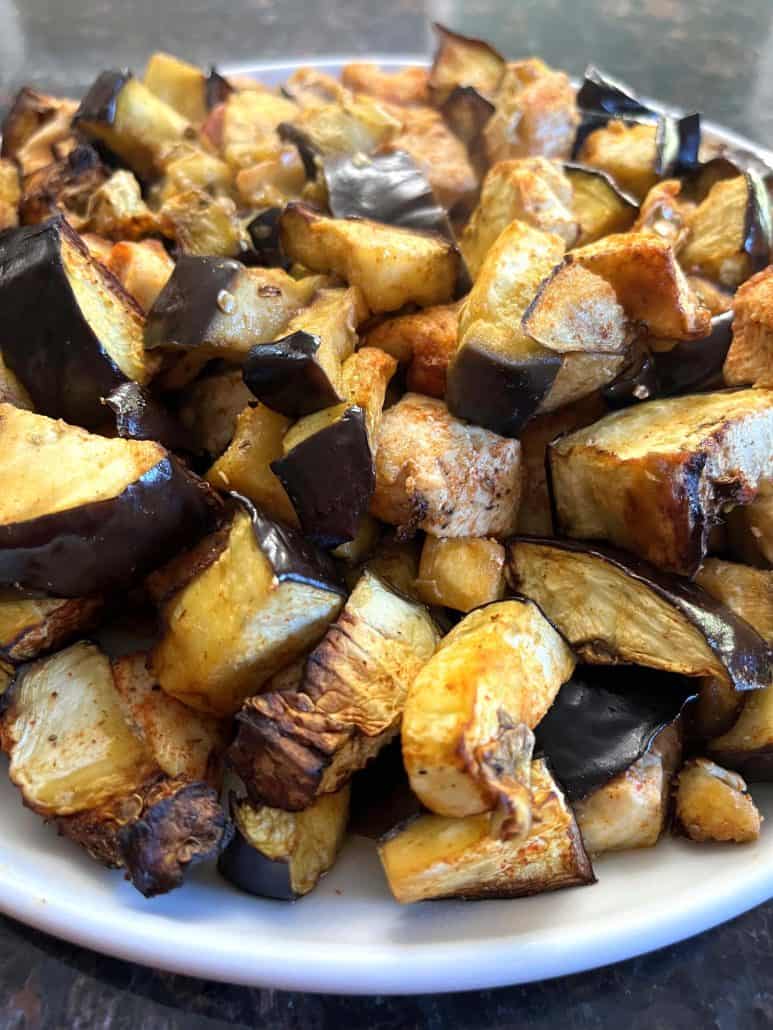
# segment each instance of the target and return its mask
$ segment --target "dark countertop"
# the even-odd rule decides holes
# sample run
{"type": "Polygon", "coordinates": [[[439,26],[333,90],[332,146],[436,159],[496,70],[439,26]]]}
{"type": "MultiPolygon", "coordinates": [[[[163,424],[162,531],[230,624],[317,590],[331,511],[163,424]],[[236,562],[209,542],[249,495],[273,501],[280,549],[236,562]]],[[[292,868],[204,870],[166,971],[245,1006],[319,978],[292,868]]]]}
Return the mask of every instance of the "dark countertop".
{"type": "MultiPolygon", "coordinates": [[[[329,54],[416,53],[429,48],[428,18],[487,37],[509,56],[537,54],[577,75],[590,59],[650,95],[693,109],[773,147],[773,3],[763,0],[571,0],[403,0],[230,0],[219,4],[203,0],[0,0],[0,107],[22,82],[77,94],[105,66],[142,66],[150,51],[160,47],[195,61],[220,63],[329,54]]],[[[773,902],[691,941],[606,969],[544,984],[442,997],[358,999],[292,994],[232,987],[150,971],[68,945],[0,918],[0,1030],[79,1028],[189,1030],[235,1026],[368,1028],[457,1027],[589,1030],[680,1030],[687,1027],[751,1030],[773,1027],[773,902]]]]}

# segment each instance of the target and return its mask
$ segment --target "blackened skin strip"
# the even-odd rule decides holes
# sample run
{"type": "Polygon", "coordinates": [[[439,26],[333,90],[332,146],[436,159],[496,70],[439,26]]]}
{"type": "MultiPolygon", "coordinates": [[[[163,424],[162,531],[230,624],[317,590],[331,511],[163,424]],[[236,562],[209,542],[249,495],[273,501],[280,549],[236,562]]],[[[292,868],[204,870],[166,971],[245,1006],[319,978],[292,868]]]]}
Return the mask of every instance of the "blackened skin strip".
{"type": "Polygon", "coordinates": [[[218,863],[218,870],[226,879],[245,892],[256,896],[288,901],[295,900],[298,896],[292,888],[290,862],[281,860],[272,860],[250,845],[237,827],[232,840],[228,847],[220,856],[218,863]]]}
{"type": "Polygon", "coordinates": [[[577,105],[582,110],[604,112],[609,116],[647,114],[655,114],[652,110],[644,105],[635,95],[630,87],[591,64],[586,67],[582,85],[577,95],[577,105]]]}
{"type": "Polygon", "coordinates": [[[221,505],[208,485],[193,475],[174,457],[166,456],[116,497],[0,527],[0,585],[17,585],[65,597],[77,597],[125,586],[168,558],[170,553],[190,545],[210,528],[221,505]]]}
{"type": "Polygon", "coordinates": [[[341,402],[342,398],[338,395],[326,373],[315,358],[321,343],[319,336],[300,330],[271,343],[258,344],[250,349],[243,367],[244,382],[251,392],[273,410],[295,418],[310,414],[341,402]]]}
{"type": "Polygon", "coordinates": [[[511,538],[510,544],[531,544],[559,551],[567,551],[586,556],[589,560],[608,563],[667,602],[700,631],[709,647],[724,667],[736,691],[759,689],[770,684],[773,658],[773,650],[753,627],[690,580],[671,574],[627,552],[609,546],[597,546],[575,540],[525,536],[511,538]]]}
{"type": "Polygon", "coordinates": [[[190,434],[150,392],[135,382],[129,381],[117,387],[105,399],[105,404],[115,417],[116,433],[123,438],[156,441],[174,452],[191,452],[195,450],[190,434]]]}
{"type": "Polygon", "coordinates": [[[333,591],[345,596],[346,592],[331,558],[312,544],[302,533],[269,518],[257,509],[250,501],[238,494],[232,493],[232,497],[245,508],[250,517],[258,546],[267,558],[278,581],[293,581],[318,587],[324,590],[333,591]]]}
{"type": "Polygon", "coordinates": [[[234,90],[228,80],[221,75],[214,66],[211,66],[205,81],[205,102],[208,109],[211,110],[219,104],[225,101],[234,90]]]}
{"type": "Polygon", "coordinates": [[[128,70],[106,70],[99,75],[83,99],[73,118],[73,125],[77,126],[80,121],[110,125],[114,123],[118,96],[132,75],[128,70]]]}
{"type": "Polygon", "coordinates": [[[744,172],[747,186],[747,204],[746,208],[743,249],[751,260],[753,274],[764,269],[770,262],[773,243],[773,227],[771,218],[770,199],[762,177],[754,170],[744,172]]]}
{"type": "Polygon", "coordinates": [[[252,245],[252,249],[244,254],[245,263],[268,267],[287,267],[288,263],[282,253],[280,238],[280,221],[283,209],[279,207],[273,207],[259,213],[249,222],[247,229],[252,245]]]}
{"type": "Polygon", "coordinates": [[[214,315],[218,313],[217,298],[222,291],[228,290],[243,265],[232,259],[183,255],[176,262],[174,273],[157,298],[147,317],[145,333],[145,346],[148,351],[162,346],[165,350],[187,350],[201,344],[214,315]]]}
{"type": "Polygon", "coordinates": [[[655,736],[678,717],[687,702],[696,696],[696,682],[686,677],[632,666],[618,667],[581,666],[561,689],[550,710],[535,731],[536,752],[547,757],[570,802],[581,800],[637,761],[649,748],[655,736]]]}

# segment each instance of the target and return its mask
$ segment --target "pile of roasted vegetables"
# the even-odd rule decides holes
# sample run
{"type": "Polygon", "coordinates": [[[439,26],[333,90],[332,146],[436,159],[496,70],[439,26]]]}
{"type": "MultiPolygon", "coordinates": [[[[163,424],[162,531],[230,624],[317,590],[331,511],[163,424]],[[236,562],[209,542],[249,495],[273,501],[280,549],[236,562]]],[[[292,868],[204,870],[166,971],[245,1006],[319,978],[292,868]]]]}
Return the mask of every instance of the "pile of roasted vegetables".
{"type": "Polygon", "coordinates": [[[279,90],[155,53],[142,77],[105,70],[80,103],[22,88],[4,121],[0,172],[0,469],[0,741],[23,802],[148,896],[178,887],[188,866],[215,858],[223,875],[251,894],[289,899],[308,893],[333,864],[348,831],[375,838],[395,898],[512,897],[594,882],[593,855],[654,845],[668,828],[695,841],[753,841],[762,821],[745,781],[773,780],[773,273],[766,169],[702,137],[698,115],[677,118],[649,108],[626,87],[590,67],[580,89],[537,58],[508,62],[489,45],[440,28],[434,64],[386,73],[371,64],[348,64],[339,80],[311,67],[295,71],[279,90]]]}

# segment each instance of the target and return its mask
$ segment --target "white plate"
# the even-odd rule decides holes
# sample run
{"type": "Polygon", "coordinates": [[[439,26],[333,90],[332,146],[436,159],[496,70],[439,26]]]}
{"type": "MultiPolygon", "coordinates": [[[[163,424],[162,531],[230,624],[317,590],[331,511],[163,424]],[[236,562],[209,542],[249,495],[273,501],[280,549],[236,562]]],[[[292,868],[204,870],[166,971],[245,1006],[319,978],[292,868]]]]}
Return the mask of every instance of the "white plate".
{"type": "MultiPolygon", "coordinates": [[[[27,924],[98,951],[172,971],[238,983],[288,989],[345,993],[437,992],[500,986],[572,973],[631,957],[698,933],[773,896],[773,785],[753,792],[769,826],[759,842],[745,846],[700,846],[668,838],[653,850],[609,856],[595,863],[599,884],[517,901],[441,902],[401,907],[391,899],[372,843],[351,839],[335,868],[311,896],[292,904],[253,898],[229,886],[211,869],[194,871],[183,889],[151,901],[145,900],[115,872],[103,870],[21,805],[18,793],[0,773],[0,910],[27,924]]],[[[248,68],[280,82],[296,65],[275,65],[248,68]]],[[[315,63],[335,71],[344,58],[315,63]]],[[[416,59],[385,59],[392,66],[416,59]]]]}

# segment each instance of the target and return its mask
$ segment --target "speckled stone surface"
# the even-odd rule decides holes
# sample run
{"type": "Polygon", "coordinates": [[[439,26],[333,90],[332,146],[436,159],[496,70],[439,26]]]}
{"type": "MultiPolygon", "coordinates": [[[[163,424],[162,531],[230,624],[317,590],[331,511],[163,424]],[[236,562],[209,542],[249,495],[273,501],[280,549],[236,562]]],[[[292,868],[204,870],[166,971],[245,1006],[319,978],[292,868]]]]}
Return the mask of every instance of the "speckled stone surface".
{"type": "MultiPolygon", "coordinates": [[[[577,75],[589,59],[631,82],[643,92],[703,113],[773,147],[773,2],[767,0],[593,0],[437,0],[424,4],[414,0],[222,0],[0,0],[0,107],[23,81],[76,95],[105,66],[142,66],[149,52],[160,47],[196,61],[222,63],[329,54],[416,53],[430,48],[428,22],[433,19],[489,38],[511,56],[535,53],[577,75]]],[[[764,1030],[773,1026],[773,902],[720,928],[655,954],[573,978],[516,988],[437,997],[363,999],[292,994],[232,987],[151,971],[73,947],[0,917],[0,1030],[87,1030],[202,1030],[228,1027],[315,1028],[436,1028],[448,1026],[490,1029],[528,1026],[534,1030],[683,1030],[764,1030]]]]}

